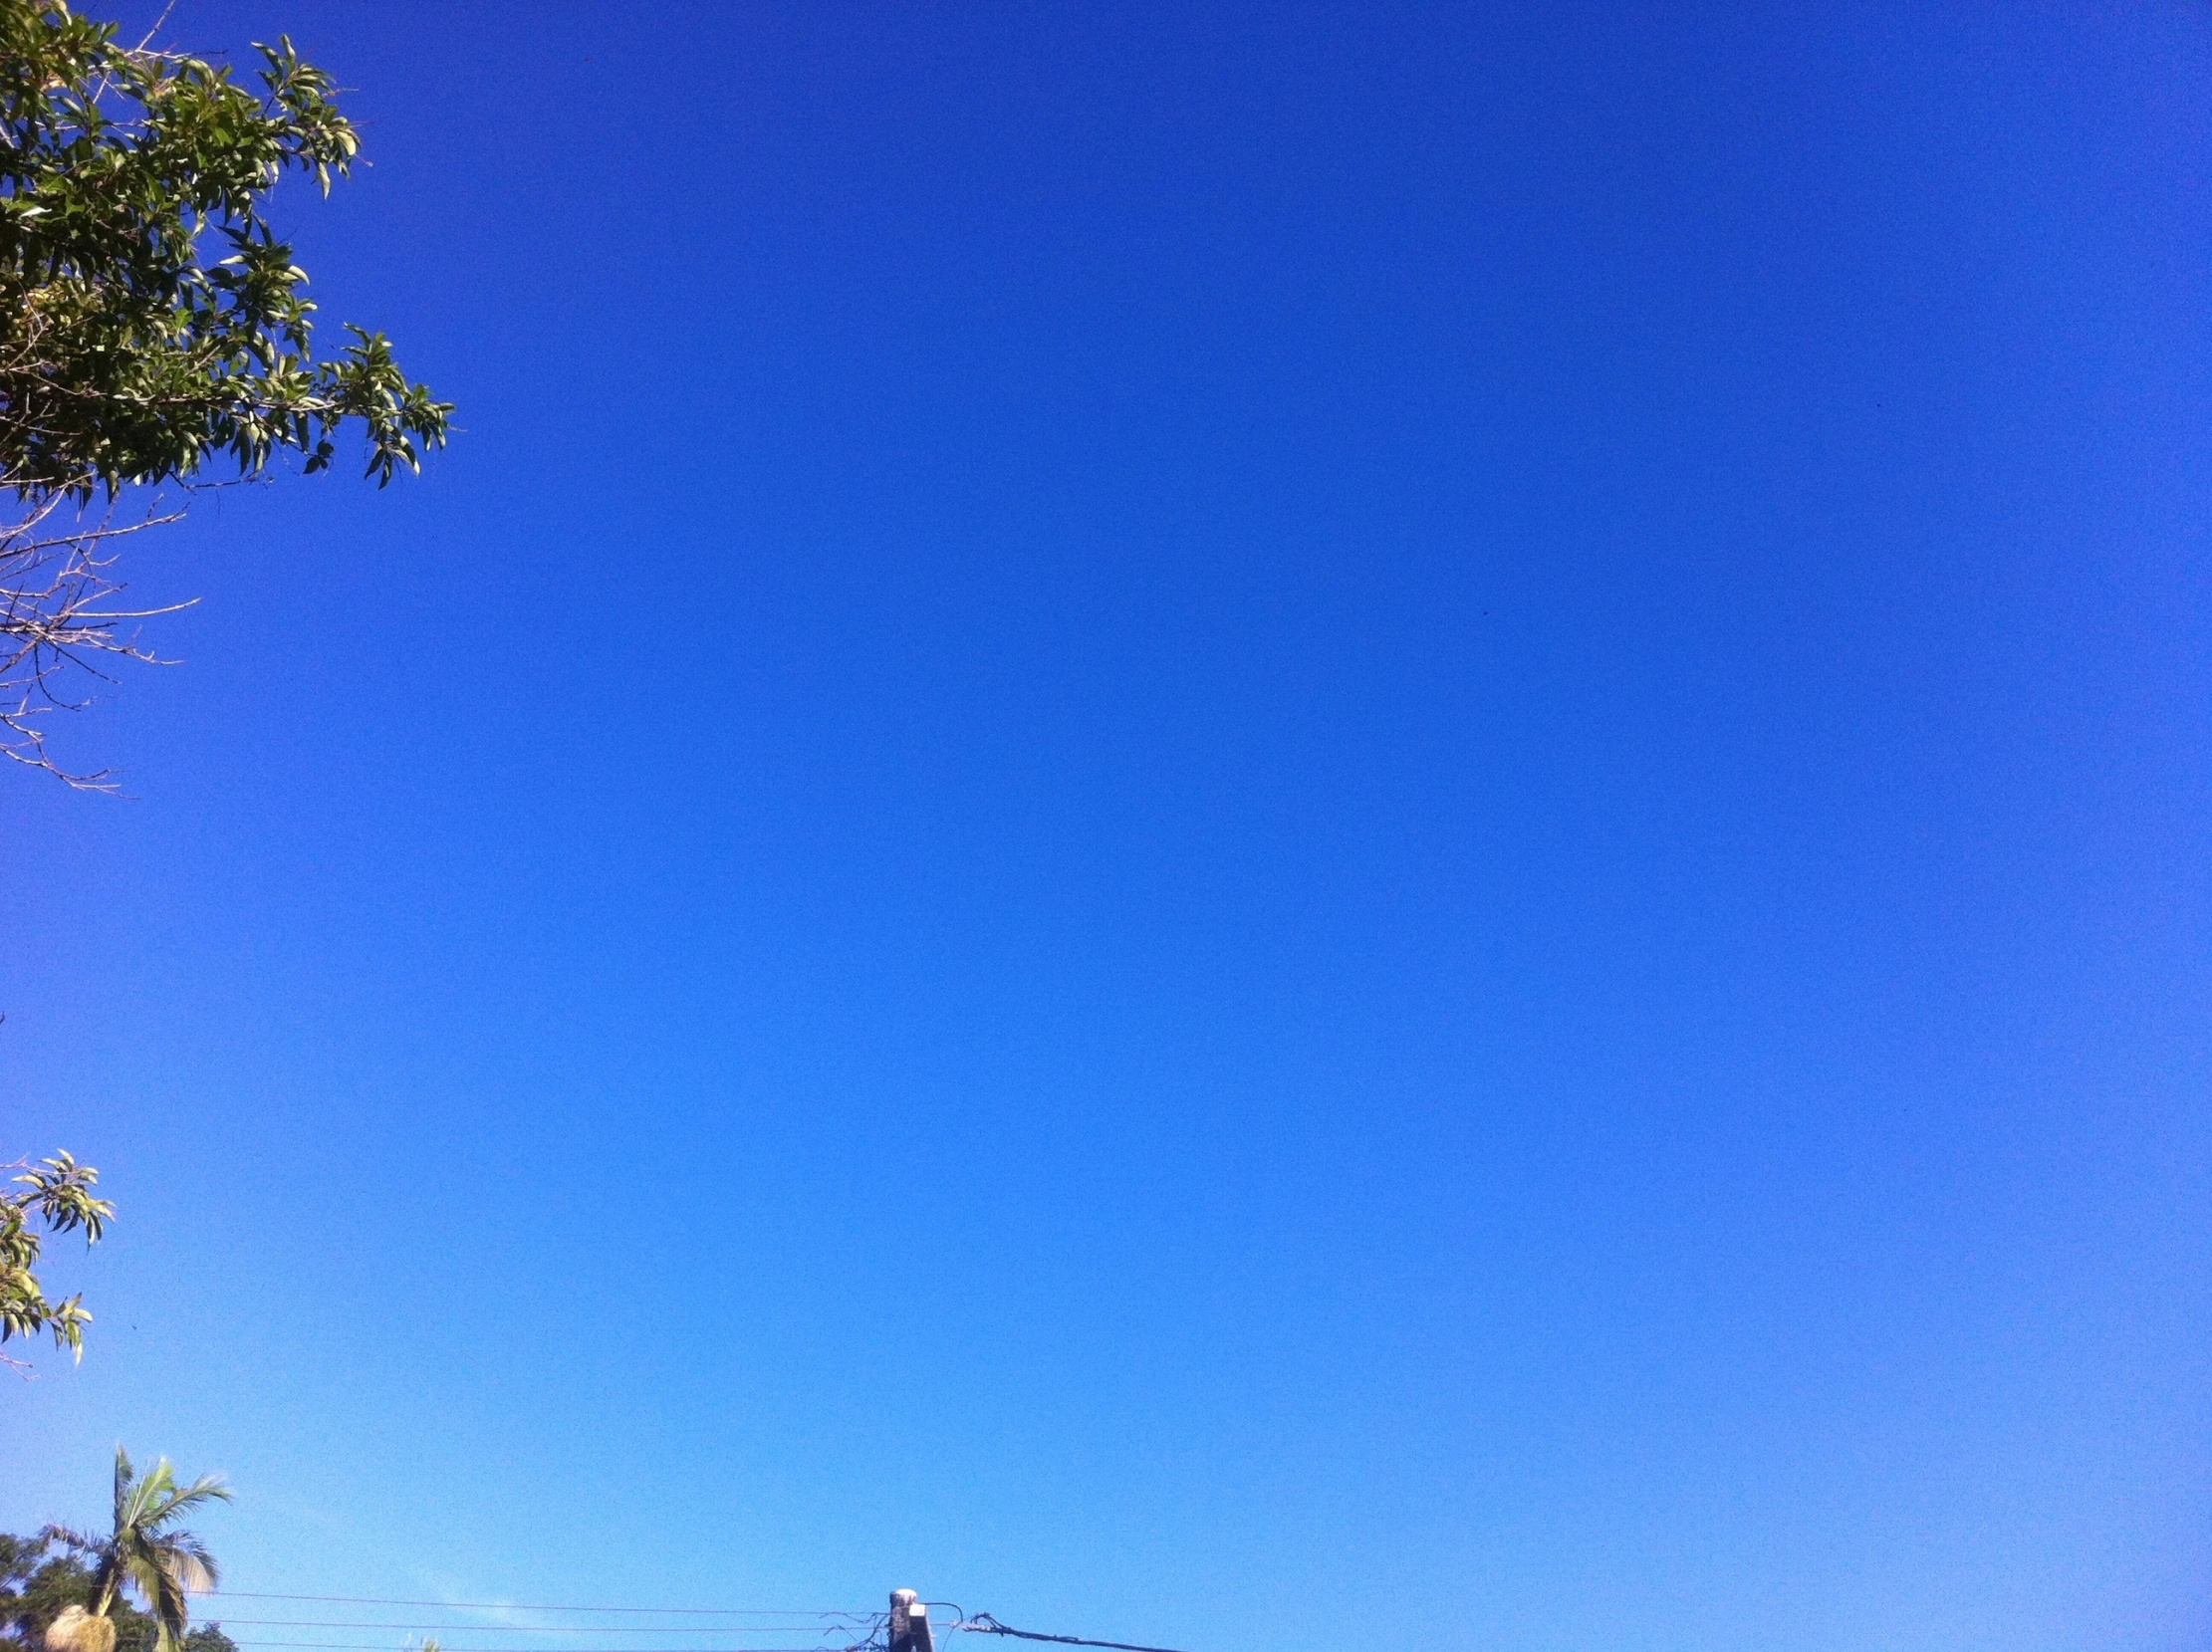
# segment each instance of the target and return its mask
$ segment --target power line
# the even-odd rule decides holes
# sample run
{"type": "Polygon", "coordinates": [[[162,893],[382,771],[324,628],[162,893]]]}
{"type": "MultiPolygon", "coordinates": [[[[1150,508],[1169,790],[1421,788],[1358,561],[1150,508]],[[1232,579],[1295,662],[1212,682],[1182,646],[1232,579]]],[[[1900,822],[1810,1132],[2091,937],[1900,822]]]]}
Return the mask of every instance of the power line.
{"type": "Polygon", "coordinates": [[[988,1613],[981,1613],[974,1618],[950,1626],[961,1630],[1021,1638],[1026,1640],[1111,1649],[1115,1652],[1175,1652],[1175,1649],[1142,1646],[1077,1637],[1024,1631],[1002,1624],[988,1613]]]}
{"type": "Polygon", "coordinates": [[[867,1612],[718,1608],[668,1608],[613,1606],[533,1605],[510,1602],[480,1602],[285,1594],[222,1589],[193,1591],[210,1597],[396,1606],[415,1606],[451,1609],[677,1615],[751,1616],[862,1619],[875,1615],[867,1612]]]}
{"type": "MultiPolygon", "coordinates": [[[[802,1622],[787,1630],[776,1625],[705,1625],[694,1628],[664,1625],[624,1626],[617,1625],[530,1626],[473,1623],[431,1623],[413,1622],[374,1624],[346,1620],[265,1620],[226,1618],[222,1621],[257,1627],[306,1627],[378,1630],[439,1630],[567,1635],[617,1633],[648,1634],[673,1633],[703,1634],[805,1632],[835,1624],[802,1622]]],[[[809,1614],[762,1614],[804,1619],[809,1614]]],[[[538,1608],[511,1608],[515,1610],[530,1610],[538,1608]]],[[[864,1614],[853,1614],[856,1620],[864,1614]]]]}

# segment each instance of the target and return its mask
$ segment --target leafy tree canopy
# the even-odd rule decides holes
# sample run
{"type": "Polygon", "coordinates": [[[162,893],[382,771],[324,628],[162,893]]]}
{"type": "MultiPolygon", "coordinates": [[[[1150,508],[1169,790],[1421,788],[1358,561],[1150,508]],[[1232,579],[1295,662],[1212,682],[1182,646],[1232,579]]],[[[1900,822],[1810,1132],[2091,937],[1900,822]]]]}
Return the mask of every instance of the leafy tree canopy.
{"type": "MultiPolygon", "coordinates": [[[[97,1586],[92,1569],[74,1557],[53,1553],[49,1537],[0,1534],[0,1652],[43,1652],[45,1630],[62,1610],[71,1605],[91,1608],[97,1586]]],[[[159,1630],[155,1618],[121,1599],[112,1604],[109,1615],[117,1630],[116,1652],[155,1652],[159,1630]]],[[[184,1652],[236,1652],[235,1644],[215,1622],[194,1625],[181,1642],[184,1652]]]]}
{"type": "Polygon", "coordinates": [[[262,47],[251,87],[203,59],[119,42],[117,27],[38,0],[0,0],[0,484],[31,500],[64,496],[83,502],[130,483],[193,478],[221,459],[252,476],[282,450],[301,453],[310,472],[329,466],[341,428],[358,423],[367,438],[368,472],[381,483],[445,440],[450,407],[404,377],[382,336],[357,328],[336,356],[314,356],[306,276],[264,215],[268,193],[288,170],[311,175],[325,191],[356,159],[358,134],[336,107],[331,77],[301,60],[288,40],[262,47]]]}
{"type": "Polygon", "coordinates": [[[190,1594],[210,1592],[218,1582],[218,1565],[199,1536],[178,1525],[183,1518],[216,1502],[228,1502],[231,1495],[218,1478],[204,1476],[187,1486],[178,1486],[169,1459],[159,1458],[150,1471],[140,1476],[120,1445],[115,1459],[113,1523],[106,1535],[48,1525],[39,1534],[91,1564],[92,1596],[88,1612],[114,1626],[113,1612],[126,1589],[134,1590],[153,1620],[156,1652],[176,1652],[188,1638],[190,1594]]]}
{"type": "Polygon", "coordinates": [[[23,1170],[0,1195],[0,1344],[17,1337],[51,1333],[57,1347],[66,1347],[81,1359],[83,1327],[93,1318],[77,1295],[60,1301],[48,1301],[35,1270],[43,1250],[39,1225],[57,1234],[84,1231],[88,1245],[101,1239],[114,1206],[94,1196],[99,1171],[64,1151],[35,1165],[22,1161],[11,1167],[23,1170]]]}

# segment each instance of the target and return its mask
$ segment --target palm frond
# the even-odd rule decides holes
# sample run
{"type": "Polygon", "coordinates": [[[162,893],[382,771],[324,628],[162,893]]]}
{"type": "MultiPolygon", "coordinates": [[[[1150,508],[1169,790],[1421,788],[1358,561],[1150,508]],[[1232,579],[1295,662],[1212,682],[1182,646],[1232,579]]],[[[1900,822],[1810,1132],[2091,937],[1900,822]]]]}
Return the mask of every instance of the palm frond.
{"type": "Polygon", "coordinates": [[[136,1480],[119,1500],[119,1530],[125,1524],[140,1530],[154,1518],[161,1505],[173,1490],[173,1467],[164,1456],[158,1459],[152,1469],[136,1480]]]}
{"type": "Polygon", "coordinates": [[[164,1535],[152,1547],[162,1570],[188,1592],[208,1592],[215,1588],[219,1579],[218,1564],[200,1539],[192,1533],[175,1533],[164,1535]]]}
{"type": "MultiPolygon", "coordinates": [[[[148,1531],[155,1531],[184,1514],[213,1501],[230,1501],[233,1495],[218,1476],[203,1476],[188,1487],[180,1489],[168,1489],[167,1494],[147,1516],[145,1526],[148,1531]]],[[[164,1488],[173,1487],[173,1479],[164,1478],[164,1488]]]]}
{"type": "Polygon", "coordinates": [[[184,1581],[168,1564],[161,1563],[168,1557],[158,1555],[150,1568],[154,1587],[147,1591],[149,1604],[158,1625],[157,1643],[162,1652],[171,1652],[186,1633],[188,1618],[188,1598],[184,1581]]]}
{"type": "Polygon", "coordinates": [[[159,1620],[161,1613],[161,1598],[164,1581],[160,1568],[152,1556],[141,1549],[131,1553],[122,1563],[123,1574],[136,1591],[146,1607],[159,1620]]]}
{"type": "Polygon", "coordinates": [[[41,1529],[39,1535],[43,1540],[57,1543],[79,1554],[92,1554],[104,1551],[109,1541],[63,1527],[51,1524],[41,1529]]]}

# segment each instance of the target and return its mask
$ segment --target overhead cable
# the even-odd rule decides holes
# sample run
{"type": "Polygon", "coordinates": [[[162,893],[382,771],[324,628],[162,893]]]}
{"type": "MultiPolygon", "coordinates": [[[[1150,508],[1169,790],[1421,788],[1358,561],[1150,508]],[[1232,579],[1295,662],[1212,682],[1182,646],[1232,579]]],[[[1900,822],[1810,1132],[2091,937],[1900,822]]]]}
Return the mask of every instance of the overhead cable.
{"type": "MultiPolygon", "coordinates": [[[[562,1652],[818,1652],[824,1648],[837,1648],[841,1645],[826,1632],[794,1640],[782,1648],[764,1647],[758,1643],[738,1648],[704,1649],[698,1647],[649,1649],[627,1648],[565,1649],[562,1652]]],[[[286,1648],[306,1648],[321,1652],[398,1652],[390,1641],[374,1643],[347,1643],[256,1640],[234,1640],[232,1644],[239,1647],[286,1648]]],[[[545,1648],[465,1648],[445,1646],[441,1641],[440,1652],[546,1652],[545,1648]]],[[[784,1631],[787,1635],[804,1636],[810,1632],[784,1631]]]]}
{"type": "Polygon", "coordinates": [[[974,1618],[949,1626],[964,1631],[986,1633],[1043,1642],[1112,1649],[1116,1652],[1177,1652],[1173,1649],[1144,1646],[1072,1636],[1025,1631],[1002,1624],[988,1613],[981,1613],[974,1618]]]}
{"type": "MultiPolygon", "coordinates": [[[[779,1625],[703,1625],[695,1628],[667,1625],[579,1625],[571,1627],[470,1623],[463,1624],[408,1622],[381,1624],[343,1620],[263,1620],[225,1617],[222,1621],[255,1627],[326,1628],[409,1631],[451,1631],[572,1635],[618,1633],[645,1634],[689,1633],[700,1634],[807,1632],[841,1625],[805,1621],[807,1614],[777,1614],[803,1620],[787,1628],[779,1625]]],[[[867,1614],[852,1614],[857,1621],[867,1614]]]]}
{"type": "Polygon", "coordinates": [[[782,1610],[759,1608],[675,1608],[618,1606],[533,1605],[505,1601],[483,1602],[286,1594],[221,1589],[190,1591],[211,1597],[481,1610],[677,1615],[752,1616],[864,1619],[873,1613],[851,1611],[782,1610]]]}

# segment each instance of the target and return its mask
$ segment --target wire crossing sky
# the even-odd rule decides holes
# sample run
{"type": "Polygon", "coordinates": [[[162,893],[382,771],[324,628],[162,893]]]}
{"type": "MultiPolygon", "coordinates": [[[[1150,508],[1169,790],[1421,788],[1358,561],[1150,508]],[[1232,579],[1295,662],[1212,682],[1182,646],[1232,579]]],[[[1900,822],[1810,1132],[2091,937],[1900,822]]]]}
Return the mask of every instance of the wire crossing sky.
{"type": "Polygon", "coordinates": [[[205,1592],[195,1603],[198,1617],[218,1621],[237,1646],[306,1649],[310,1652],[412,1652],[434,1636],[440,1652],[515,1652],[525,1643],[538,1652],[718,1652],[713,1643],[738,1643],[722,1652],[816,1652],[878,1640],[884,1613],[865,1610],[783,1610],[767,1608],[652,1607],[631,1605],[527,1605],[518,1603],[409,1600],[352,1596],[310,1596],[221,1590],[205,1592]],[[313,1601],[327,1614],[348,1607],[372,1607],[373,1615],[264,1617],[231,1615],[232,1600],[313,1601]],[[436,1609],[394,1621],[393,1612],[401,1606],[436,1609]],[[615,1636],[640,1637],[618,1648],[595,1644],[615,1636]],[[313,1638],[270,1638],[271,1631],[312,1632],[313,1638]],[[515,1622],[517,1616],[558,1617],[554,1624],[515,1622]],[[653,1642],[684,1639],[679,1648],[656,1648],[653,1642]],[[334,1638],[332,1631],[352,1634],[352,1639],[334,1638]]]}
{"type": "Polygon", "coordinates": [[[844,1602],[872,1615],[899,1586],[1084,1638],[1219,1652],[1451,1643],[1556,1652],[2187,1649],[2212,1640],[2212,1058],[2211,15],[2201,5],[476,5],[418,10],[184,0],[162,34],[234,58],[284,32],[346,88],[371,166],[326,201],[288,185],[274,205],[327,317],[362,320],[456,408],[453,446],[381,493],[343,474],[205,494],[123,571],[176,666],[131,674],[65,733],[121,770],[129,802],[0,787],[19,868],[0,983],[0,1153],[76,1151],[120,1210],[97,1252],[56,1247],[55,1283],[95,1310],[86,1352],[0,1398],[0,1531],[99,1522],[115,1443],[236,1487],[199,1528],[237,1588],[252,1619],[365,1620],[296,1637],[401,1648],[410,1611],[472,1649],[750,1642],[598,1630],[506,1601],[844,1602]]]}

